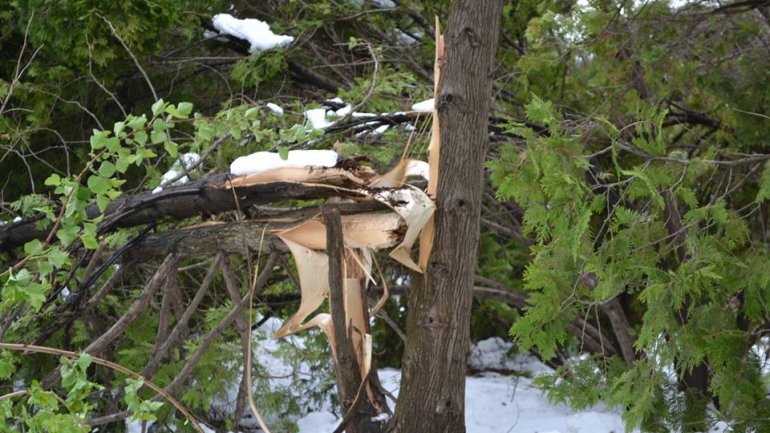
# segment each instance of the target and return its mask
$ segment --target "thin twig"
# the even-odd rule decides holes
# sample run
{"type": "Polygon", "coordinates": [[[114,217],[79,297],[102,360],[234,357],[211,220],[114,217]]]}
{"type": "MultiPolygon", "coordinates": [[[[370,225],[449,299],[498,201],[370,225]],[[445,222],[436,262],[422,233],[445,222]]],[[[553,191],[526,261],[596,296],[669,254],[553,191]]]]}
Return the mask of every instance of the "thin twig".
{"type": "Polygon", "coordinates": [[[22,59],[27,46],[29,30],[34,17],[34,10],[33,10],[26,26],[22,46],[20,50],[16,66],[16,70],[12,81],[9,86],[7,94],[0,108],[0,116],[4,113],[6,107],[12,96],[15,86],[23,75],[24,73],[29,67],[39,51],[44,45],[39,46],[33,53],[26,65],[22,69],[21,65],[22,59]]]}
{"type": "MultiPolygon", "coordinates": [[[[244,372],[246,379],[247,395],[250,409],[254,417],[257,421],[261,429],[266,433],[270,433],[270,431],[265,423],[256,407],[253,397],[252,388],[251,365],[252,361],[251,338],[248,339],[244,372]]],[[[256,292],[257,286],[256,276],[258,273],[259,255],[255,266],[254,277],[251,284],[249,294],[249,314],[248,329],[251,329],[251,323],[253,323],[253,299],[256,292]]],[[[267,226],[265,226],[262,231],[259,250],[260,255],[262,250],[261,246],[263,242],[267,226]]],[[[275,258],[276,254],[272,253],[270,258],[275,258]]],[[[269,259],[268,264],[272,267],[269,259]]],[[[264,272],[269,271],[266,268],[264,272]]]]}
{"type": "Polygon", "coordinates": [[[105,17],[99,14],[96,15],[108,24],[113,34],[119,41],[126,51],[130,56],[133,60],[137,68],[143,76],[152,94],[155,101],[159,100],[158,96],[151,81],[149,77],[139,62],[137,58],[127,45],[120,35],[118,33],[111,22],[105,17]]]}

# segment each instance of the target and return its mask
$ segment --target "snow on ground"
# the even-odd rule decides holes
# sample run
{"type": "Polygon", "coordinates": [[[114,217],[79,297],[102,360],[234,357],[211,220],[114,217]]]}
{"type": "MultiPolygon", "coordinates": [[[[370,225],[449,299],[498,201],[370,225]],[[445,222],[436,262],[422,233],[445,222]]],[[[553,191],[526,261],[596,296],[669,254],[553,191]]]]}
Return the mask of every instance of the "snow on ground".
{"type": "MultiPolygon", "coordinates": [[[[575,412],[565,405],[549,403],[543,394],[531,385],[531,379],[524,376],[483,373],[478,376],[469,376],[466,380],[466,421],[468,433],[621,433],[625,431],[619,412],[599,405],[589,410],[575,412]]],[[[481,341],[474,345],[469,355],[469,367],[481,371],[486,369],[515,371],[535,375],[550,372],[549,368],[530,355],[510,355],[512,343],[496,337],[481,341]]],[[[281,325],[281,321],[271,317],[255,331],[254,361],[264,368],[268,376],[273,377],[270,388],[292,390],[291,377],[293,368],[275,353],[284,342],[269,338],[281,325]]],[[[310,412],[296,420],[299,433],[331,433],[338,425],[341,419],[332,412],[330,402],[322,403],[322,409],[310,412]]],[[[397,370],[387,368],[378,370],[380,380],[384,388],[397,396],[401,373],[397,370]]],[[[235,383],[227,392],[226,401],[217,401],[212,404],[225,408],[233,405],[239,384],[235,383]]],[[[139,422],[127,423],[129,433],[141,433],[141,427],[139,422]]],[[[292,343],[301,347],[304,343],[304,336],[291,336],[292,343]]],[[[304,363],[300,363],[299,370],[305,374],[312,374],[304,363]]],[[[287,399],[300,398],[296,395],[287,395],[287,399]]]]}
{"type": "MultiPolygon", "coordinates": [[[[575,412],[565,405],[550,404],[543,394],[531,385],[531,379],[521,376],[506,376],[494,373],[487,373],[476,377],[466,377],[466,424],[468,433],[623,433],[625,429],[618,411],[599,406],[585,411],[575,412]]],[[[495,337],[480,342],[473,346],[469,359],[469,365],[475,369],[503,369],[541,374],[552,371],[531,355],[517,356],[508,356],[513,343],[495,337]]],[[[330,433],[341,420],[330,412],[315,411],[297,421],[300,433],[330,433]]],[[[390,369],[379,369],[378,373],[384,388],[397,395],[401,371],[390,369]]]]}
{"type": "Polygon", "coordinates": [[[250,45],[250,50],[252,53],[271,49],[288,45],[294,41],[294,37],[286,35],[277,35],[272,32],[269,25],[261,20],[249,18],[245,19],[238,19],[229,14],[216,14],[212,19],[213,26],[218,30],[220,34],[232,36],[236,38],[248,41],[250,45]]]}

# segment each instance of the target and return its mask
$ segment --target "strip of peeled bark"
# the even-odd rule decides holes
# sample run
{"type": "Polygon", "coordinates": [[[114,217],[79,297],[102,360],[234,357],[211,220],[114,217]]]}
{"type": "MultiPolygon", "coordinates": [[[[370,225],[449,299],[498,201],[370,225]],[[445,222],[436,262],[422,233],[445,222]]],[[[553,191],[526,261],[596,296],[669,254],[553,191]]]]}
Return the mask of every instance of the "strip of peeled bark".
{"type": "Polygon", "coordinates": [[[487,123],[491,92],[490,76],[493,68],[503,2],[499,0],[454,0],[446,34],[446,63],[441,82],[437,108],[440,119],[440,159],[433,245],[423,286],[410,292],[407,325],[407,342],[403,359],[402,385],[395,413],[388,430],[400,433],[414,432],[429,433],[465,433],[464,402],[466,358],[469,347],[469,326],[479,235],[480,212],[484,186],[482,166],[488,146],[487,123]]]}

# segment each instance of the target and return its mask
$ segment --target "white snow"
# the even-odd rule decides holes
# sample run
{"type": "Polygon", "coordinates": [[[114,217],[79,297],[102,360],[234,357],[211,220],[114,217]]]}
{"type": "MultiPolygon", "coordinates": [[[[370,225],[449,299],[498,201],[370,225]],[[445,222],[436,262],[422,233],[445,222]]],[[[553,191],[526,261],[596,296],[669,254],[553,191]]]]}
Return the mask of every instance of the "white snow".
{"type": "Polygon", "coordinates": [[[410,160],[407,165],[406,170],[406,176],[420,176],[426,180],[429,180],[429,165],[427,162],[418,160],[410,160]]]}
{"type": "MultiPolygon", "coordinates": [[[[466,377],[466,419],[467,433],[622,433],[625,429],[618,410],[609,409],[601,405],[577,413],[564,405],[550,403],[539,390],[531,385],[532,380],[523,376],[484,373],[479,376],[466,377]]],[[[278,355],[279,349],[286,344],[304,348],[305,336],[300,335],[277,341],[269,337],[283,324],[277,318],[270,318],[253,332],[255,344],[253,348],[254,360],[261,368],[265,377],[270,377],[270,388],[286,394],[286,399],[297,399],[301,397],[295,393],[303,392],[292,383],[292,376],[314,377],[314,373],[304,361],[292,367],[287,360],[278,355]]],[[[527,371],[535,375],[552,371],[530,355],[509,354],[512,343],[496,337],[478,342],[471,348],[468,363],[476,369],[510,369],[514,371],[527,371]]],[[[329,433],[339,426],[340,418],[331,411],[331,404],[328,400],[317,410],[310,411],[296,420],[299,433],[329,433]]],[[[377,371],[383,387],[397,396],[401,377],[400,371],[387,368],[377,371]]],[[[227,407],[233,404],[237,394],[238,382],[226,391],[228,401],[212,402],[212,406],[227,407]]],[[[141,422],[126,422],[129,433],[141,433],[141,422]]],[[[382,414],[371,418],[377,421],[387,421],[388,415],[382,414]]],[[[263,413],[266,417],[270,427],[270,415],[263,413]]],[[[212,431],[205,427],[206,432],[212,431]]]]}
{"type": "MultiPolygon", "coordinates": [[[[548,402],[540,391],[531,386],[531,380],[523,377],[508,377],[495,374],[490,374],[480,377],[467,377],[466,382],[466,427],[468,433],[499,433],[503,432],[522,433],[620,433],[626,431],[620,416],[617,412],[600,407],[580,412],[574,412],[564,405],[554,405],[548,402]]],[[[329,412],[317,411],[310,413],[298,421],[299,433],[327,433],[337,426],[340,420],[329,412]]],[[[391,369],[380,369],[378,373],[384,388],[397,395],[401,375],[399,371],[391,369]]]]}
{"type": "Polygon", "coordinates": [[[435,105],[435,100],[436,99],[432,98],[427,100],[416,103],[412,105],[412,111],[419,112],[433,112],[435,105]]]}
{"type": "Polygon", "coordinates": [[[349,104],[348,104],[343,107],[335,111],[336,116],[343,117],[347,115],[351,112],[352,108],[353,107],[349,104]]]}
{"type": "Polygon", "coordinates": [[[178,159],[177,162],[180,163],[185,170],[191,170],[199,163],[201,158],[199,154],[194,152],[183,153],[178,159]]]}
{"type": "Polygon", "coordinates": [[[277,35],[272,32],[268,24],[260,20],[251,18],[243,19],[236,18],[229,14],[222,13],[214,16],[212,20],[214,27],[222,34],[230,35],[236,38],[248,41],[250,45],[250,50],[252,53],[271,49],[288,45],[294,41],[294,37],[286,35],[277,35]]]}
{"type": "Polygon", "coordinates": [[[334,167],[337,163],[338,156],[336,152],[331,150],[294,150],[288,152],[288,156],[286,160],[282,159],[278,153],[263,151],[240,157],[233,161],[230,167],[230,173],[236,176],[257,173],[273,169],[282,168],[325,167],[334,167]]]}
{"type": "MultiPolygon", "coordinates": [[[[191,152],[180,155],[170,169],[162,175],[160,185],[152,190],[153,195],[162,191],[164,187],[170,186],[169,183],[183,172],[185,171],[190,172],[200,161],[200,155],[194,152],[191,152]]],[[[172,183],[175,185],[181,185],[189,182],[189,178],[186,175],[172,183]]]]}
{"type": "Polygon", "coordinates": [[[334,123],[327,120],[326,116],[327,108],[316,108],[304,112],[304,116],[309,123],[310,129],[323,129],[330,126],[334,123]]]}
{"type": "MultiPolygon", "coordinates": [[[[550,404],[542,393],[531,385],[531,379],[518,376],[505,376],[489,373],[482,376],[466,378],[466,424],[468,433],[620,433],[626,431],[618,411],[599,406],[575,413],[566,406],[550,404]]],[[[536,374],[551,372],[549,368],[529,355],[508,355],[513,344],[496,337],[481,341],[474,345],[469,356],[469,364],[478,369],[502,368],[520,371],[524,370],[536,374]]],[[[300,433],[329,433],[339,424],[340,419],[328,411],[314,411],[297,421],[300,433]]],[[[401,373],[392,369],[379,369],[378,374],[384,388],[397,395],[401,373]]],[[[388,416],[381,416],[377,420],[385,420],[388,416]]]]}
{"type": "Polygon", "coordinates": [[[266,104],[266,107],[273,113],[281,117],[284,113],[284,109],[280,106],[274,103],[271,102],[266,104]]]}
{"type": "Polygon", "coordinates": [[[220,35],[220,33],[206,29],[203,35],[205,39],[213,39],[222,40],[226,41],[226,38],[220,35]]]}
{"type": "Polygon", "coordinates": [[[371,416],[371,421],[374,422],[387,421],[390,417],[390,415],[386,413],[382,413],[376,416],[372,417],[371,416]]]}

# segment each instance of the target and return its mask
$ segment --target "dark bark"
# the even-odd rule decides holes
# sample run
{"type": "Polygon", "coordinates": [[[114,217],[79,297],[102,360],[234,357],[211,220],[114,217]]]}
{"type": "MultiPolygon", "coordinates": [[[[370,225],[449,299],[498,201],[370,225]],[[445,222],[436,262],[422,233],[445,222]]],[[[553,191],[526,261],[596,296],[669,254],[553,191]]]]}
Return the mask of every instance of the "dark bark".
{"type": "Polygon", "coordinates": [[[441,141],[434,242],[422,288],[415,287],[409,297],[410,308],[407,323],[407,340],[403,361],[402,385],[395,413],[388,430],[401,433],[465,432],[464,418],[466,358],[469,347],[469,326],[479,237],[481,204],[484,188],[482,167],[489,142],[487,129],[491,90],[490,76],[493,68],[503,2],[499,0],[478,1],[470,0],[456,0],[452,4],[446,36],[446,61],[437,101],[441,141]]]}
{"type": "MultiPolygon", "coordinates": [[[[686,426],[685,431],[699,431],[704,429],[703,421],[705,417],[706,404],[710,397],[718,407],[718,400],[709,392],[709,376],[708,359],[705,359],[691,369],[684,368],[675,361],[677,368],[681,373],[678,379],[680,388],[685,394],[686,401],[685,416],[686,426]]],[[[677,268],[690,258],[686,245],[686,229],[683,224],[677,202],[672,190],[666,190],[661,193],[665,201],[666,227],[669,234],[675,255],[673,259],[666,263],[666,267],[673,269],[677,268]]],[[[690,301],[686,299],[682,306],[675,314],[677,320],[680,325],[686,325],[688,321],[688,313],[690,301]]]]}
{"type": "MultiPolygon", "coordinates": [[[[156,194],[149,191],[119,197],[106,208],[103,221],[97,230],[101,234],[120,228],[146,224],[167,217],[179,220],[201,215],[211,215],[239,209],[245,210],[250,206],[296,199],[314,199],[332,197],[349,197],[357,195],[345,189],[337,190],[333,188],[312,186],[295,183],[281,182],[257,184],[231,188],[226,188],[229,175],[222,174],[212,176],[181,186],[168,188],[156,194]]],[[[36,226],[36,220],[32,219],[10,224],[0,232],[0,252],[6,252],[33,239],[44,239],[51,229],[51,225],[41,229],[36,226]]],[[[88,218],[98,217],[99,213],[96,203],[87,207],[88,218]]],[[[339,186],[350,189],[358,187],[350,182],[340,182],[339,186]]]]}
{"type": "MultiPolygon", "coordinates": [[[[288,251],[282,242],[272,242],[271,230],[291,227],[318,213],[318,207],[310,207],[299,211],[281,214],[276,222],[268,220],[248,220],[206,223],[190,227],[148,235],[127,251],[121,258],[125,261],[135,259],[144,261],[161,257],[174,251],[185,258],[206,257],[217,251],[226,254],[243,254],[251,252],[275,250],[282,252],[288,251]],[[261,231],[267,228],[264,238],[261,231]]],[[[380,202],[371,202],[346,203],[338,205],[343,215],[388,209],[380,202]]]]}
{"type": "Polygon", "coordinates": [[[327,242],[326,252],[329,258],[329,304],[332,317],[336,360],[335,368],[339,401],[344,414],[345,430],[349,433],[378,433],[383,431],[382,424],[371,419],[382,411],[378,409],[379,402],[370,400],[366,389],[366,383],[372,375],[376,376],[376,371],[371,371],[363,380],[352,338],[353,329],[348,329],[345,307],[344,286],[345,273],[343,264],[345,253],[340,213],[339,209],[333,205],[322,206],[322,212],[326,228],[327,242]]]}

